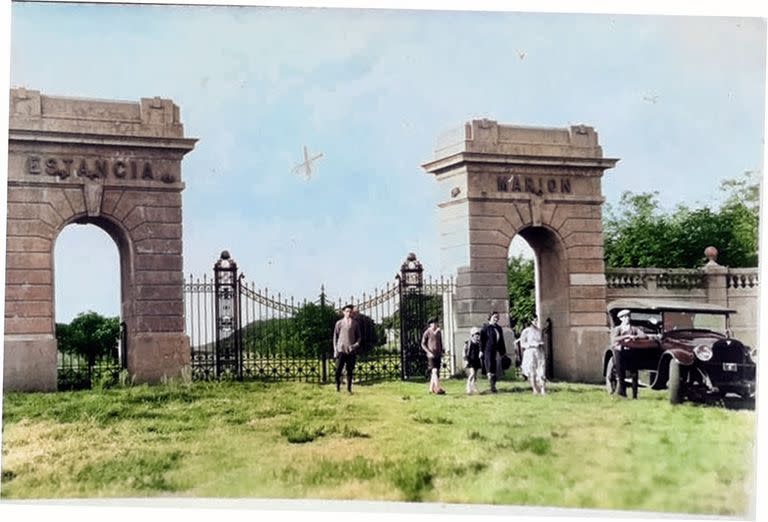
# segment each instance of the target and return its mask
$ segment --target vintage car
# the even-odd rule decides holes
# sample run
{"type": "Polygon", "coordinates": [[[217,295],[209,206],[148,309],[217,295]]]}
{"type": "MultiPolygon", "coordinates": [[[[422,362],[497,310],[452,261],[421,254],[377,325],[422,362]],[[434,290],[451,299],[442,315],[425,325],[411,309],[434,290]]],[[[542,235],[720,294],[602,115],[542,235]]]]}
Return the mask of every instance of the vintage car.
{"type": "Polygon", "coordinates": [[[745,399],[753,399],[755,394],[757,351],[731,337],[730,316],[736,311],[720,306],[706,303],[668,302],[646,299],[623,299],[609,302],[607,309],[612,330],[611,345],[606,349],[603,359],[603,372],[608,393],[626,394],[627,378],[630,379],[633,397],[637,398],[637,389],[641,385],[660,390],[666,387],[669,391],[669,399],[672,404],[679,404],[686,399],[699,402],[721,399],[733,394],[745,399]],[[640,336],[616,341],[613,331],[621,323],[618,315],[621,310],[629,310],[629,324],[639,330],[640,336]],[[639,373],[647,374],[647,382],[639,382],[639,373]]]}

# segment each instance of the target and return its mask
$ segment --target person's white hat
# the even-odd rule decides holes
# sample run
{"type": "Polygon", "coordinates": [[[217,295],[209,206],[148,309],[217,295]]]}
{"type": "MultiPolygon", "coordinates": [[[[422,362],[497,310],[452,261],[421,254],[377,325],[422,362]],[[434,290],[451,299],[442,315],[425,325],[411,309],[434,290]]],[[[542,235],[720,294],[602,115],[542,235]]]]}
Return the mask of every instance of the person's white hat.
{"type": "Polygon", "coordinates": [[[621,318],[630,314],[630,311],[628,309],[624,309],[620,311],[619,311],[617,315],[620,319],[621,318]]]}
{"type": "Polygon", "coordinates": [[[470,335],[474,335],[480,333],[480,329],[477,327],[472,327],[470,331],[470,335]]]}

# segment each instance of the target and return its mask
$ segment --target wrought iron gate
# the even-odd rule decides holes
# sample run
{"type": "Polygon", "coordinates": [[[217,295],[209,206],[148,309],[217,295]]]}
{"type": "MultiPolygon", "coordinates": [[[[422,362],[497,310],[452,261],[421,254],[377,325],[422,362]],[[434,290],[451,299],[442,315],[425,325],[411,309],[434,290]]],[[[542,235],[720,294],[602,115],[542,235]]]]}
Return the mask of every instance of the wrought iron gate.
{"type": "Polygon", "coordinates": [[[426,355],[421,346],[422,336],[428,321],[424,299],[423,286],[423,267],[414,254],[409,254],[402,266],[399,277],[400,305],[400,320],[402,379],[419,378],[425,377],[427,372],[427,364],[426,355]]]}
{"type": "MultiPolygon", "coordinates": [[[[332,299],[322,286],[318,300],[297,302],[244,282],[235,262],[225,250],[215,265],[213,278],[191,279],[184,285],[187,333],[190,337],[193,379],[218,379],[297,380],[322,383],[333,380],[332,337],[333,324],[341,315],[341,308],[348,303],[353,305],[363,334],[363,341],[355,367],[354,378],[356,382],[396,379],[423,378],[426,374],[426,358],[420,344],[428,313],[442,316],[445,302],[450,302],[453,280],[425,281],[421,265],[413,254],[409,254],[396,280],[357,299],[332,299]]],[[[441,374],[447,378],[453,371],[447,360],[441,374]]],[[[451,336],[446,335],[445,343],[449,345],[451,336]]]]}

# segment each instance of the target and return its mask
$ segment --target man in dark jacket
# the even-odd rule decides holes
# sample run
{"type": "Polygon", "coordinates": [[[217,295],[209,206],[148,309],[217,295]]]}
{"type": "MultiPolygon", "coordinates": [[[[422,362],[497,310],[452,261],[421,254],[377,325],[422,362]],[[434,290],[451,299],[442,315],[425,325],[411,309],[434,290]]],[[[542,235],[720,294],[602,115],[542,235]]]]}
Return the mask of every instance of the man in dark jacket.
{"type": "Polygon", "coordinates": [[[497,356],[501,356],[506,355],[506,351],[502,327],[498,325],[499,317],[498,312],[494,311],[489,314],[488,321],[481,331],[481,343],[483,366],[489,380],[491,393],[496,393],[497,389],[496,385],[498,373],[497,362],[497,356]]]}

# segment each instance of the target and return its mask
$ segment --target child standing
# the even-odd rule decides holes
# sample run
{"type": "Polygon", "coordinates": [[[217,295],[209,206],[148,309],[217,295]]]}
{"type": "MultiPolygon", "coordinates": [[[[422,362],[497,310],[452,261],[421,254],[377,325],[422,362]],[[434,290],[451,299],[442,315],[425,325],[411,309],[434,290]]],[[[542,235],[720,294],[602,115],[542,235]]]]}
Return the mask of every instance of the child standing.
{"type": "Polygon", "coordinates": [[[472,327],[470,331],[470,338],[465,342],[464,355],[465,368],[468,374],[466,389],[467,395],[478,393],[476,384],[477,380],[477,373],[481,367],[480,350],[481,352],[480,339],[480,329],[476,327],[472,327]]]}

